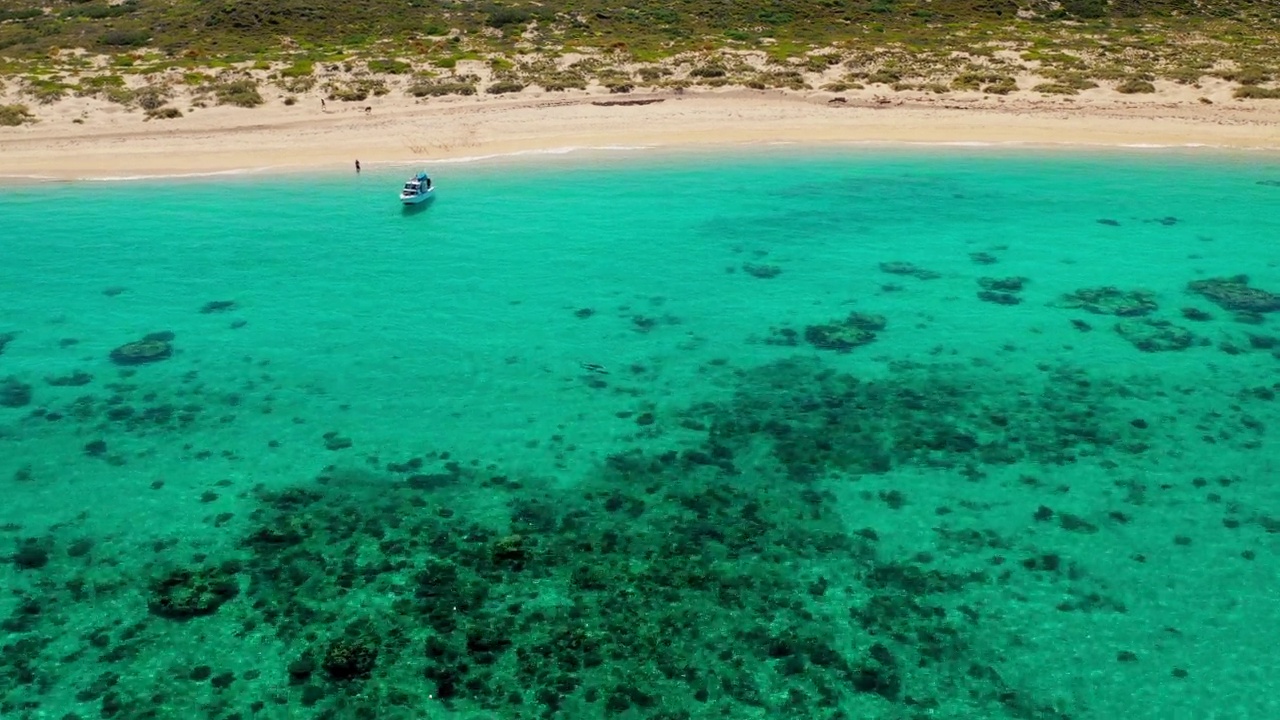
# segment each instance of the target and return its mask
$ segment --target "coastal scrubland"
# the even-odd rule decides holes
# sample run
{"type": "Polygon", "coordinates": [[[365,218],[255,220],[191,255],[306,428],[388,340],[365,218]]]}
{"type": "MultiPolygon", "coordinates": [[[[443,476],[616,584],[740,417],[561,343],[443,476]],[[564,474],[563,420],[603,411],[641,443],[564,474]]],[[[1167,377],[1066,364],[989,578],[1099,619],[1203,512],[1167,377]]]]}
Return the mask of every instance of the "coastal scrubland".
{"type": "Polygon", "coordinates": [[[840,92],[1069,96],[1093,89],[1135,98],[1225,80],[1237,99],[1280,98],[1273,41],[1280,3],[1070,0],[1063,2],[1012,0],[841,0],[632,2],[622,5],[586,0],[545,3],[296,0],[198,1],[13,0],[0,14],[0,75],[4,80],[0,125],[39,121],[41,107],[69,97],[97,97],[151,119],[179,118],[192,109],[217,104],[251,108],[270,103],[293,104],[306,97],[359,104],[388,94],[419,98],[514,94],[526,91],[619,93],[726,88],[840,92]]]}

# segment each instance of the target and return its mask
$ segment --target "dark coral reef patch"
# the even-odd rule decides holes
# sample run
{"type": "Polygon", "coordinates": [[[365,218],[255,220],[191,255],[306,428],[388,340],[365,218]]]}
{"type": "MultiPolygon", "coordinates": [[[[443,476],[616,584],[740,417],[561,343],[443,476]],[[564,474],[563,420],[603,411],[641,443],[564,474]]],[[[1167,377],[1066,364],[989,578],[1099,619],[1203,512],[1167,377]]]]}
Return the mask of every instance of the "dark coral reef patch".
{"type": "Polygon", "coordinates": [[[1248,277],[1244,274],[1230,277],[1201,280],[1188,282],[1187,290],[1202,296],[1228,311],[1244,313],[1266,313],[1280,311],[1280,294],[1250,286],[1248,277]]]}
{"type": "Polygon", "coordinates": [[[1156,311],[1158,307],[1154,293],[1140,290],[1124,290],[1111,286],[1079,289],[1064,296],[1060,304],[1065,307],[1082,309],[1092,313],[1127,317],[1144,316],[1156,311]]]}
{"type": "Polygon", "coordinates": [[[142,339],[124,344],[111,351],[110,358],[115,364],[128,366],[152,363],[167,359],[172,356],[173,351],[172,342],[173,337],[172,333],[163,332],[149,334],[142,339]]]}

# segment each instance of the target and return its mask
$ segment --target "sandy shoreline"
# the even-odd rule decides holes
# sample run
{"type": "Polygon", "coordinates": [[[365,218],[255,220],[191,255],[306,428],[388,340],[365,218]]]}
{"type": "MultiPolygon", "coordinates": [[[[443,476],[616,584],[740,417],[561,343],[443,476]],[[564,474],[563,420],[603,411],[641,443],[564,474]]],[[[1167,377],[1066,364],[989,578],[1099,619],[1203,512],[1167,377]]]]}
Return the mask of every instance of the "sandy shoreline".
{"type": "Polygon", "coordinates": [[[298,169],[348,165],[357,158],[367,165],[501,155],[550,149],[629,146],[682,147],[774,143],[830,144],[855,142],[1056,146],[1203,147],[1272,153],[1280,150],[1280,103],[1263,101],[1204,104],[1183,98],[1159,97],[1133,101],[1105,97],[1039,98],[942,97],[735,90],[730,91],[616,95],[546,93],[513,97],[472,97],[422,101],[407,97],[386,97],[360,106],[307,99],[291,107],[276,103],[252,110],[213,106],[174,120],[150,120],[90,98],[64,100],[38,124],[0,129],[0,177],[55,180],[211,173],[259,168],[298,169]]]}

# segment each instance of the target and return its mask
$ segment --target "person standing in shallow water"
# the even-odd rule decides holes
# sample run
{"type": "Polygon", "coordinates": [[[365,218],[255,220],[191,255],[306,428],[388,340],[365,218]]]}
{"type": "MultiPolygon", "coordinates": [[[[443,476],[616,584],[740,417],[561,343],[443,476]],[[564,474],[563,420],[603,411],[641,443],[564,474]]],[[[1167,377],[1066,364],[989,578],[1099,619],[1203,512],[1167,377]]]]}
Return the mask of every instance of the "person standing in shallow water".
{"type": "Polygon", "coordinates": [[[355,162],[355,169],[357,173],[358,174],[359,174],[361,170],[361,166],[359,161],[358,158],[355,162]]]}

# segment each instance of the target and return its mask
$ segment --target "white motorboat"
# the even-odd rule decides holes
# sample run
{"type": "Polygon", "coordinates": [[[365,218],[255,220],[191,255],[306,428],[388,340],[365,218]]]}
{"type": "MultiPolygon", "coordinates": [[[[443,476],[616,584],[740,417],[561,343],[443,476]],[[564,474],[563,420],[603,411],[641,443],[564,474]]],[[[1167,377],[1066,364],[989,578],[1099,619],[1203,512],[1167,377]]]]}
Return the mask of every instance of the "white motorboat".
{"type": "Polygon", "coordinates": [[[419,204],[433,197],[435,189],[431,178],[424,172],[419,172],[405,183],[400,193],[400,199],[404,205],[412,205],[419,204]]]}

